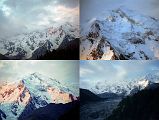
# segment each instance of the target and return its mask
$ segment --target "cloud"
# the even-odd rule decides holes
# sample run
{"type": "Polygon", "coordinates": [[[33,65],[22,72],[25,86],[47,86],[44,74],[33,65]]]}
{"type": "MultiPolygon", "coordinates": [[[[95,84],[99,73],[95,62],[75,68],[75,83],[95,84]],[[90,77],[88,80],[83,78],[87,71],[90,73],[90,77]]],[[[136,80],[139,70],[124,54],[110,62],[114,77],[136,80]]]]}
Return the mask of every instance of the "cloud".
{"type": "Polygon", "coordinates": [[[89,74],[94,74],[94,71],[90,69],[85,68],[81,68],[80,71],[80,76],[83,77],[84,77],[89,74]]]}
{"type": "Polygon", "coordinates": [[[157,0],[100,0],[100,2],[96,0],[82,0],[80,1],[81,11],[81,16],[80,14],[81,21],[82,23],[87,21],[95,17],[100,16],[104,16],[106,11],[109,10],[115,9],[121,7],[119,6],[123,6],[131,10],[133,10],[137,11],[142,14],[144,14],[148,16],[154,17],[159,19],[159,1],[157,0]]]}
{"type": "Polygon", "coordinates": [[[61,4],[65,6],[65,7],[69,7],[74,8],[78,6],[79,4],[79,0],[57,0],[56,3],[60,4],[61,6],[61,4]]]}
{"type": "Polygon", "coordinates": [[[119,65],[114,65],[114,69],[118,70],[116,72],[116,78],[121,79],[125,78],[126,74],[127,76],[127,71],[126,70],[123,66],[119,65]]]}
{"type": "Polygon", "coordinates": [[[84,79],[86,80],[81,80],[80,83],[80,88],[86,89],[84,88],[91,89],[96,83],[93,81],[90,82],[90,79],[84,79]]]}
{"type": "Polygon", "coordinates": [[[147,74],[150,72],[152,72],[154,70],[158,70],[159,66],[159,62],[157,61],[81,61],[80,64],[80,87],[85,88],[90,88],[94,85],[98,83],[96,82],[106,81],[110,83],[114,83],[119,82],[123,80],[127,81],[134,80],[137,78],[147,74]]]}
{"type": "Polygon", "coordinates": [[[18,78],[22,78],[27,75],[32,73],[37,72],[52,78],[54,78],[62,82],[65,82],[78,83],[79,77],[79,71],[78,61],[35,61],[29,60],[31,61],[0,61],[0,81],[16,81],[20,79],[18,78]]]}
{"type": "Polygon", "coordinates": [[[49,27],[55,24],[62,24],[66,22],[70,22],[73,24],[78,24],[78,20],[77,19],[79,15],[78,0],[13,0],[2,0],[0,3],[0,24],[1,26],[0,31],[0,35],[1,37],[12,36],[16,34],[22,33],[25,32],[30,32],[38,29],[43,29],[47,27],[49,27]]]}
{"type": "Polygon", "coordinates": [[[100,70],[98,71],[103,71],[104,69],[104,67],[100,65],[102,63],[100,62],[87,61],[89,62],[87,63],[95,69],[100,70]]]}

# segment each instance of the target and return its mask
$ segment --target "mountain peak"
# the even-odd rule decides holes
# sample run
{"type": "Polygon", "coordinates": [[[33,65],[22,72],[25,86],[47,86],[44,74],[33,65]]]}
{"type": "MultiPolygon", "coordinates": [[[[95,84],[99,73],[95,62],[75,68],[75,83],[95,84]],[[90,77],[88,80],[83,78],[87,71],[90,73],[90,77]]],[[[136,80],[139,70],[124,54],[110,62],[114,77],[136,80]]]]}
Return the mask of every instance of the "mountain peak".
{"type": "Polygon", "coordinates": [[[50,103],[60,104],[61,103],[65,104],[77,100],[78,98],[72,94],[72,91],[68,88],[64,86],[59,82],[46,76],[39,74],[41,73],[35,72],[30,74],[24,78],[16,84],[8,84],[2,87],[0,91],[0,100],[1,110],[5,113],[7,114],[7,119],[16,119],[21,115],[25,118],[27,115],[33,112],[33,110],[43,107],[50,103]]]}
{"type": "Polygon", "coordinates": [[[79,38],[78,29],[78,27],[73,25],[69,23],[65,23],[67,24],[64,24],[56,26],[56,25],[40,30],[31,31],[29,32],[20,34],[6,38],[4,39],[6,40],[0,39],[0,49],[1,49],[0,53],[5,59],[5,57],[9,59],[36,59],[40,56],[42,56],[47,53],[47,51],[57,50],[60,46],[63,41],[64,41],[66,36],[69,36],[73,39],[70,39],[70,41],[79,38]]]}
{"type": "Polygon", "coordinates": [[[154,70],[149,73],[141,77],[139,77],[133,80],[129,80],[125,81],[121,80],[116,82],[112,82],[108,80],[103,81],[101,82],[102,81],[97,82],[97,83],[92,89],[92,91],[95,91],[95,93],[99,94],[107,92],[110,93],[122,94],[122,96],[124,92],[124,95],[127,95],[135,93],[138,91],[142,90],[150,86],[153,86],[153,84],[158,84],[159,82],[159,70],[154,70]]]}
{"type": "Polygon", "coordinates": [[[104,57],[105,61],[107,58],[112,59],[131,60],[129,59],[138,60],[146,60],[159,59],[158,51],[159,47],[158,48],[159,35],[158,28],[159,24],[159,20],[157,20],[149,16],[144,15],[132,10],[129,10],[125,8],[121,7],[121,8],[113,10],[107,12],[106,16],[102,16],[95,18],[97,19],[92,18],[92,20],[86,23],[81,29],[81,33],[82,37],[80,47],[80,55],[81,59],[103,59],[104,57]],[[105,46],[99,42],[103,40],[104,37],[104,42],[108,42],[110,44],[105,46]],[[114,57],[108,57],[110,56],[109,52],[113,52],[114,57]],[[103,49],[98,49],[101,48],[103,49]]]}
{"type": "Polygon", "coordinates": [[[151,81],[144,79],[146,80],[142,80],[138,81],[138,85],[144,89],[145,88],[149,85],[150,85],[151,81]]]}
{"type": "Polygon", "coordinates": [[[36,76],[34,77],[41,76],[43,75],[37,72],[33,72],[35,73],[31,73],[30,76],[36,76]]]}
{"type": "Polygon", "coordinates": [[[41,80],[41,78],[43,75],[37,72],[36,72],[29,74],[23,77],[22,80],[25,81],[37,81],[41,80]]]}
{"type": "Polygon", "coordinates": [[[145,76],[145,79],[151,81],[152,82],[159,83],[159,70],[153,70],[145,76]]]}

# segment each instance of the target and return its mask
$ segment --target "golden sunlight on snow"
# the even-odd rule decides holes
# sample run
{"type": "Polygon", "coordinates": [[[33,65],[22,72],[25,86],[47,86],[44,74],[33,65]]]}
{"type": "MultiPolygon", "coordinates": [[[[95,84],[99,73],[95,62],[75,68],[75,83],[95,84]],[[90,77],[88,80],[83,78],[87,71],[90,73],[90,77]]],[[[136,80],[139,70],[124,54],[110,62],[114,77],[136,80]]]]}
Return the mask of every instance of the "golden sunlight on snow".
{"type": "Polygon", "coordinates": [[[21,84],[18,84],[18,86],[15,84],[6,85],[1,87],[0,92],[0,103],[4,102],[7,103],[16,102],[20,103],[24,105],[28,104],[28,103],[30,99],[30,95],[29,91],[25,90],[25,85],[24,87],[23,83],[19,83],[21,84]],[[24,94],[23,96],[21,95],[24,94]]]}
{"type": "Polygon", "coordinates": [[[62,92],[62,91],[52,88],[48,88],[48,92],[50,95],[53,103],[63,103],[63,104],[71,102],[75,100],[76,100],[78,99],[71,94],[62,92]]]}

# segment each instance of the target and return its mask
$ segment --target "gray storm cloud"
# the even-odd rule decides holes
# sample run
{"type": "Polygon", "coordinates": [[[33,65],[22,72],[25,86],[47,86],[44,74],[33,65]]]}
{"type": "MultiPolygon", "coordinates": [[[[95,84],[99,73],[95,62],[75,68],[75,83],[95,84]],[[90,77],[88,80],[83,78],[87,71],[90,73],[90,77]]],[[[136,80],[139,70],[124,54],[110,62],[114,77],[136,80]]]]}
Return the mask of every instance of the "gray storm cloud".
{"type": "Polygon", "coordinates": [[[2,38],[7,36],[11,36],[15,34],[18,34],[22,32],[28,32],[38,29],[42,29],[48,27],[49,27],[53,24],[61,24],[64,22],[68,22],[76,23],[78,15],[78,0],[1,0],[0,3],[0,37],[2,38]]]}

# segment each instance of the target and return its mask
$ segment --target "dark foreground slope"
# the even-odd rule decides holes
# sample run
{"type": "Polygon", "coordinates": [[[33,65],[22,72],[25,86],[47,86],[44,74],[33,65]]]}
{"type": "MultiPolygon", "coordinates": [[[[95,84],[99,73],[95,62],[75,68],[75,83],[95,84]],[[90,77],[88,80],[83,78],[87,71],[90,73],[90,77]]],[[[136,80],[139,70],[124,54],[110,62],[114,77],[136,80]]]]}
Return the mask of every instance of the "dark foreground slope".
{"type": "Polygon", "coordinates": [[[120,99],[110,99],[112,100],[105,98],[101,98],[97,95],[88,90],[84,89],[80,89],[80,105],[81,103],[80,108],[80,120],[102,120],[106,117],[104,116],[109,116],[116,107],[120,101],[120,99]]]}
{"type": "Polygon", "coordinates": [[[102,98],[101,98],[90,91],[85,89],[80,89],[80,101],[81,105],[86,103],[98,101],[102,100],[102,98]]]}
{"type": "Polygon", "coordinates": [[[1,54],[0,55],[0,60],[7,60],[10,59],[5,56],[1,54]]]}
{"type": "Polygon", "coordinates": [[[61,116],[60,115],[59,120],[80,120],[80,112],[79,114],[80,110],[80,103],[77,103],[77,104],[65,113],[61,116]]]}
{"type": "Polygon", "coordinates": [[[71,112],[75,112],[72,110],[74,110],[78,111],[79,107],[79,101],[75,101],[70,103],[64,104],[52,104],[54,103],[49,104],[45,107],[40,108],[36,110],[26,119],[24,120],[63,120],[67,119],[67,116],[69,120],[73,120],[74,118],[78,120],[79,116],[77,113],[71,116],[71,112]]]}
{"type": "Polygon", "coordinates": [[[143,90],[137,93],[132,96],[129,96],[124,99],[119,103],[118,108],[114,110],[111,116],[107,119],[105,120],[159,120],[159,87],[155,87],[159,85],[152,85],[153,89],[148,88],[148,89],[143,90]]]}
{"type": "Polygon", "coordinates": [[[66,41],[61,44],[57,50],[53,50],[52,52],[48,51],[44,55],[37,58],[37,59],[42,60],[46,60],[50,59],[55,60],[78,60],[79,58],[79,40],[77,37],[77,39],[70,41],[66,41]]]}

